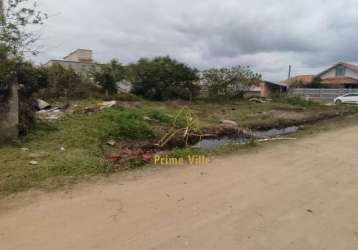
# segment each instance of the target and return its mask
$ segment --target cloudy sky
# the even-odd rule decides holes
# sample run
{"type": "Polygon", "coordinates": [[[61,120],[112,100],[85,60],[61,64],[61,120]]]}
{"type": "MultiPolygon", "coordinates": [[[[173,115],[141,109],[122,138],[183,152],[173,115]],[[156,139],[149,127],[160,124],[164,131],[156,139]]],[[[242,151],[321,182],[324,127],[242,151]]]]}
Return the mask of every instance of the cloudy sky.
{"type": "Polygon", "coordinates": [[[249,65],[256,71],[261,72],[266,80],[284,80],[287,76],[288,64],[293,64],[293,74],[317,73],[325,67],[340,61],[358,63],[358,0],[293,0],[287,1],[265,0],[123,0],[40,0],[40,8],[51,16],[42,30],[42,53],[34,60],[45,63],[48,59],[58,59],[76,48],[86,48],[94,50],[96,60],[102,63],[116,57],[123,63],[135,62],[139,57],[150,57],[162,55],[169,55],[200,69],[215,67],[238,65],[249,65]]]}

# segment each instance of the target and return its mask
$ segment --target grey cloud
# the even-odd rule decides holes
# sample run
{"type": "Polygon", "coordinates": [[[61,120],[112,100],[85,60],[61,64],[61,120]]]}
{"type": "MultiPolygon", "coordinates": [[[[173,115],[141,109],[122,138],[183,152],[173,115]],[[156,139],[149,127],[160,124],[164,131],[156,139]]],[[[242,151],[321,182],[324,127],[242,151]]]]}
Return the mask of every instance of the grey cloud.
{"type": "Polygon", "coordinates": [[[42,8],[51,16],[43,30],[44,35],[41,43],[45,46],[44,51],[35,61],[44,62],[51,58],[59,58],[76,48],[92,48],[98,61],[107,61],[115,57],[126,63],[135,61],[141,57],[150,57],[160,55],[170,55],[200,69],[241,64],[249,65],[264,75],[266,79],[279,80],[286,78],[288,64],[293,64],[295,73],[315,73],[324,67],[339,61],[358,62],[358,34],[356,30],[358,26],[358,3],[353,0],[293,0],[289,1],[261,0],[246,1],[242,0],[183,0],[179,1],[169,0],[109,0],[105,1],[87,0],[42,0],[42,8]]]}

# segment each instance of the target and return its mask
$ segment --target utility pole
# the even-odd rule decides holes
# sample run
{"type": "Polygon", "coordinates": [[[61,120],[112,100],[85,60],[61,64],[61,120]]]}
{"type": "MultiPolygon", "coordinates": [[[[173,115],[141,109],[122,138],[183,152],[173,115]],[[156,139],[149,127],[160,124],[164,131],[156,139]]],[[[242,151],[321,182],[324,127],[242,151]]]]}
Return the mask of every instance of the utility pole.
{"type": "Polygon", "coordinates": [[[293,66],[289,65],[288,78],[288,82],[291,78],[291,75],[292,67],[293,66]]]}

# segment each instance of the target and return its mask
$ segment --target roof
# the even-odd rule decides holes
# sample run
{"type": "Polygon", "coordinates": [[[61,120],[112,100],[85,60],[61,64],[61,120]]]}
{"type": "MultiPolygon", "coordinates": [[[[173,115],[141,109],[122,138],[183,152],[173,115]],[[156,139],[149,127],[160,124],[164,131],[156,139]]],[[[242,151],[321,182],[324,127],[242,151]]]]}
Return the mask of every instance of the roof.
{"type": "Polygon", "coordinates": [[[340,63],[347,68],[351,69],[353,71],[358,73],[358,65],[355,65],[347,63],[340,63]]]}
{"type": "Polygon", "coordinates": [[[288,87],[287,83],[281,82],[277,82],[265,81],[263,80],[262,82],[270,85],[274,85],[282,87],[288,87]]]}
{"type": "Polygon", "coordinates": [[[340,62],[327,69],[317,75],[318,76],[320,76],[337,67],[338,66],[343,66],[357,73],[358,73],[358,66],[353,64],[342,62],[340,62]]]}
{"type": "Polygon", "coordinates": [[[94,64],[98,64],[96,63],[89,63],[85,62],[87,63],[75,61],[65,60],[56,59],[52,59],[48,61],[51,62],[55,63],[59,62],[68,63],[78,64],[89,65],[94,64]]]}
{"type": "MultiPolygon", "coordinates": [[[[315,77],[320,77],[331,70],[337,67],[338,66],[342,66],[351,70],[357,73],[358,73],[358,65],[343,62],[339,62],[337,63],[331,67],[316,75],[298,75],[293,77],[289,80],[284,81],[282,82],[291,85],[294,83],[300,82],[304,85],[308,85],[309,84],[313,81],[315,77]]],[[[358,84],[358,79],[350,77],[344,76],[336,76],[338,77],[334,77],[326,78],[322,79],[322,84],[330,84],[334,85],[345,84],[358,84]]]]}
{"type": "Polygon", "coordinates": [[[289,79],[290,80],[283,81],[283,83],[290,85],[293,83],[300,82],[302,82],[303,85],[311,84],[310,83],[314,80],[315,76],[313,75],[299,75],[295,76],[289,79]]]}
{"type": "Polygon", "coordinates": [[[350,77],[342,76],[335,76],[337,77],[333,77],[322,79],[322,84],[332,85],[349,84],[358,84],[358,79],[350,77]]]}
{"type": "Polygon", "coordinates": [[[89,63],[90,62],[80,62],[65,60],[54,59],[50,60],[46,63],[66,63],[75,64],[90,65],[102,65],[101,63],[97,63],[93,62],[89,63]]]}
{"type": "Polygon", "coordinates": [[[73,51],[64,57],[64,59],[65,59],[70,56],[80,51],[92,52],[92,50],[88,49],[75,49],[77,50],[73,51]]]}

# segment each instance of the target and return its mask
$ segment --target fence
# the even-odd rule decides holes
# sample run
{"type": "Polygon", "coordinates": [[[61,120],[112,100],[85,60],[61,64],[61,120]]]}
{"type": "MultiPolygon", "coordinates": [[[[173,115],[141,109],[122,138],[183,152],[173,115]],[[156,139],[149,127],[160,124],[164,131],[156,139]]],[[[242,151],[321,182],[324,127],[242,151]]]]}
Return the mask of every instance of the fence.
{"type": "Polygon", "coordinates": [[[307,97],[313,98],[328,99],[332,99],[338,96],[339,96],[350,93],[358,94],[358,89],[347,89],[343,88],[335,89],[326,89],[322,88],[318,89],[304,88],[295,88],[289,90],[289,93],[293,95],[307,97]]]}

